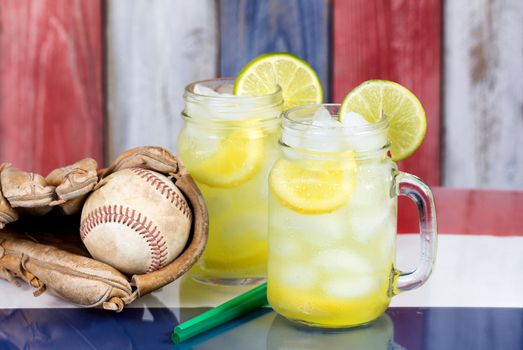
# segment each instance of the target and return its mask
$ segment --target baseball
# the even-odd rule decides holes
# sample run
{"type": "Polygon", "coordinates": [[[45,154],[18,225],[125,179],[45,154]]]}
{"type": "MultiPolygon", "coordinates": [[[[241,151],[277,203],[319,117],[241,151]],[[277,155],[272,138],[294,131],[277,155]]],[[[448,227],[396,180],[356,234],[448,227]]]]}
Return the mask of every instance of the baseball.
{"type": "Polygon", "coordinates": [[[179,255],[185,246],[190,232],[192,217],[191,209],[179,189],[166,176],[150,170],[139,168],[131,168],[118,171],[104,179],[105,184],[91,194],[86,201],[82,210],[80,232],[81,238],[93,258],[106,263],[127,274],[142,274],[151,272],[166,266],[179,255]]]}

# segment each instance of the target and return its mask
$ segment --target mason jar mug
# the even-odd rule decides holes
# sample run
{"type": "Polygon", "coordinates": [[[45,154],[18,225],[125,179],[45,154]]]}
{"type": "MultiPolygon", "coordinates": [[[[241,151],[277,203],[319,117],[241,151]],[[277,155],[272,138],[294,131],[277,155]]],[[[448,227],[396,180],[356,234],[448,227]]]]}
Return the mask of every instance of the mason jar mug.
{"type": "Polygon", "coordinates": [[[379,317],[386,310],[394,294],[420,286],[430,275],[436,253],[436,227],[434,203],[431,191],[419,178],[399,171],[388,155],[389,143],[387,138],[388,124],[386,117],[375,123],[351,127],[345,127],[333,120],[337,117],[338,105],[313,105],[293,108],[283,114],[279,158],[274,165],[269,176],[269,230],[268,299],[274,310],[288,319],[313,326],[335,328],[351,327],[365,324],[379,317]],[[416,203],[419,213],[421,233],[421,258],[416,271],[404,273],[395,268],[397,195],[407,196],[416,203]],[[327,120],[317,120],[321,108],[327,115],[327,120]]]}
{"type": "Polygon", "coordinates": [[[276,158],[280,116],[282,111],[282,96],[279,87],[273,94],[255,97],[242,97],[232,95],[233,79],[222,78],[198,82],[188,85],[184,94],[185,108],[182,114],[185,124],[179,136],[177,147],[179,155],[199,186],[208,207],[209,217],[209,236],[207,245],[203,255],[191,271],[193,277],[203,282],[223,284],[240,284],[253,283],[266,277],[268,214],[268,194],[267,181],[269,170],[276,158]]]}

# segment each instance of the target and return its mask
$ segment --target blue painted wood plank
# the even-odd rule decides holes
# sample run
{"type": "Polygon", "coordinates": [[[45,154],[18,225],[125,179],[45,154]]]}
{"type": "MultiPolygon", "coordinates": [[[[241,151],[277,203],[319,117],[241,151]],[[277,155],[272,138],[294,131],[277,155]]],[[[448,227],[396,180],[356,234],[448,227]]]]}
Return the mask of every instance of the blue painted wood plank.
{"type": "Polygon", "coordinates": [[[330,20],[330,1],[326,0],[220,0],[220,76],[236,76],[242,67],[253,58],[264,53],[276,51],[284,51],[289,52],[307,61],[317,71],[324,88],[324,98],[327,102],[330,98],[330,20]]]}

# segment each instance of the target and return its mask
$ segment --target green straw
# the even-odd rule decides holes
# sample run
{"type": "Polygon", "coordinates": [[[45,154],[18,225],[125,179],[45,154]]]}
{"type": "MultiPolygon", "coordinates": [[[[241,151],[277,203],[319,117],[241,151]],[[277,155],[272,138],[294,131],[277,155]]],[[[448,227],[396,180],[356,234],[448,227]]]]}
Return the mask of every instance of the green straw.
{"type": "Polygon", "coordinates": [[[255,288],[228,301],[194,318],[175,327],[171,337],[172,341],[177,344],[185,341],[208,330],[214,328],[238,317],[244,315],[268,304],[267,295],[267,284],[263,283],[255,288]]]}

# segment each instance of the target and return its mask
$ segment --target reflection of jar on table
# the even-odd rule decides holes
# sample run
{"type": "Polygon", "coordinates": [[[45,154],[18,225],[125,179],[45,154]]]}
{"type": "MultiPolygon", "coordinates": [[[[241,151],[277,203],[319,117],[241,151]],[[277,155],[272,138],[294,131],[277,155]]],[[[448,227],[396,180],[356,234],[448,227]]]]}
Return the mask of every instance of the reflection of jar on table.
{"type": "Polygon", "coordinates": [[[404,348],[394,342],[394,325],[391,319],[387,314],[383,314],[369,326],[350,330],[322,331],[313,330],[299,326],[290,322],[281,316],[276,316],[268,332],[267,339],[267,349],[274,350],[284,349],[289,350],[311,350],[324,349],[328,350],[347,349],[367,349],[390,350],[402,350],[404,348]]]}

